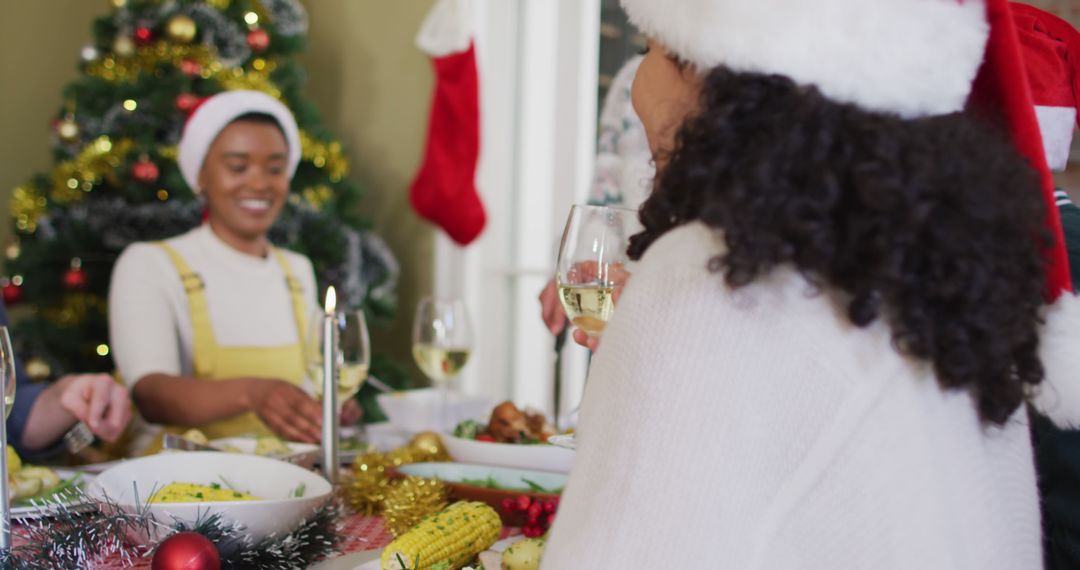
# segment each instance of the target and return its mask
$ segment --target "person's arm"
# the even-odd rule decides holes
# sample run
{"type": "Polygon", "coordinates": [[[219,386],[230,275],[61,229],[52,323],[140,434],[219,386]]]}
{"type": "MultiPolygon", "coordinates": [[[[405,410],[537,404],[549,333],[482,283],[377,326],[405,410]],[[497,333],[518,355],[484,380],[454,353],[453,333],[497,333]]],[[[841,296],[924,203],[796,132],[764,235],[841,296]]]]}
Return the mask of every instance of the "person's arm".
{"type": "Polygon", "coordinates": [[[280,436],[293,441],[318,442],[321,438],[321,406],[299,388],[282,380],[259,378],[237,378],[220,380],[206,380],[184,376],[153,373],[139,379],[132,390],[133,399],[144,417],[150,422],[183,426],[196,426],[230,417],[245,412],[254,412],[269,428],[280,436]]]}

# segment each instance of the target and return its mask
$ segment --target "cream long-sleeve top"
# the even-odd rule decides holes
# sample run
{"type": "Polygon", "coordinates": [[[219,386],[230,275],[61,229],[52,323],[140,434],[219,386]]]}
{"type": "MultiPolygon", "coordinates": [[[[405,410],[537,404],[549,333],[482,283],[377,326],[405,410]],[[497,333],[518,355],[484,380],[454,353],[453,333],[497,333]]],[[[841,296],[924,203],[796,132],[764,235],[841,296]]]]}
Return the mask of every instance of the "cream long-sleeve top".
{"type": "Polygon", "coordinates": [[[1026,414],[1021,408],[1002,428],[982,426],[968,393],[942,391],[929,364],[901,356],[892,346],[888,326],[880,321],[863,330],[851,325],[829,291],[816,295],[794,270],[782,268],[744,288],[733,290],[706,268],[709,258],[725,250],[720,234],[697,223],[674,229],[652,244],[627,286],[594,359],[580,416],[577,456],[543,560],[544,570],[599,568],[638,569],[705,568],[781,570],[892,569],[1024,570],[1042,568],[1038,503],[1026,414]]]}
{"type": "MultiPolygon", "coordinates": [[[[153,243],[136,243],[125,249],[114,266],[109,296],[110,339],[114,359],[126,383],[131,386],[147,374],[189,375],[193,373],[192,328],[188,299],[176,268],[164,250],[153,243]]],[[[222,346],[273,346],[296,343],[306,331],[298,333],[284,272],[275,256],[258,257],[239,252],[220,240],[207,223],[197,228],[166,241],[203,280],[211,323],[217,343],[222,346]]],[[[311,263],[304,255],[282,250],[294,276],[302,286],[307,315],[315,309],[315,279],[311,263]]]]}

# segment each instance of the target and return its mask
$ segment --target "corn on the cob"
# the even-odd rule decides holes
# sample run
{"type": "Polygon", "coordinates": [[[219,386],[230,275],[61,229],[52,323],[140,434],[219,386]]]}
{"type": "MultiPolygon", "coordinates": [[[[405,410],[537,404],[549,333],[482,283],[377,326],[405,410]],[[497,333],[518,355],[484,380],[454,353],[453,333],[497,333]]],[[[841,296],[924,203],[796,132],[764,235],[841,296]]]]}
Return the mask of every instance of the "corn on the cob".
{"type": "Polygon", "coordinates": [[[383,570],[423,570],[445,562],[454,570],[460,568],[497,541],[501,528],[501,521],[496,511],[486,504],[475,502],[457,502],[444,510],[423,520],[416,526],[390,543],[381,555],[381,566],[383,570]]]}

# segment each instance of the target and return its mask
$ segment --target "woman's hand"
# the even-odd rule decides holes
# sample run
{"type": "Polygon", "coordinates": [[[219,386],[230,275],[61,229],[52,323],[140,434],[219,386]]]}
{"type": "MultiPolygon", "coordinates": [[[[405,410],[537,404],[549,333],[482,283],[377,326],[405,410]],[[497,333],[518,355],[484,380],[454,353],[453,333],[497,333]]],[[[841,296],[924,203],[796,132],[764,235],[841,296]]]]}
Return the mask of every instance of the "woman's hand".
{"type": "Polygon", "coordinates": [[[538,299],[541,305],[541,315],[544,322],[553,335],[557,335],[565,328],[567,321],[565,314],[559,300],[555,280],[551,279],[546,285],[539,295],[538,299]]]}
{"type": "Polygon", "coordinates": [[[64,409],[88,426],[94,434],[109,442],[115,441],[123,432],[131,417],[131,404],[127,388],[115,381],[109,374],[83,374],[64,377],[57,382],[62,387],[58,401],[64,409]]]}
{"type": "Polygon", "coordinates": [[[287,440],[311,443],[318,443],[321,439],[322,412],[320,403],[299,388],[285,381],[270,379],[259,379],[253,382],[252,410],[266,425],[280,437],[287,440]]]}
{"type": "Polygon", "coordinates": [[[357,400],[354,398],[349,398],[342,406],[340,417],[340,424],[344,426],[348,426],[356,424],[363,417],[363,411],[357,400]]]}

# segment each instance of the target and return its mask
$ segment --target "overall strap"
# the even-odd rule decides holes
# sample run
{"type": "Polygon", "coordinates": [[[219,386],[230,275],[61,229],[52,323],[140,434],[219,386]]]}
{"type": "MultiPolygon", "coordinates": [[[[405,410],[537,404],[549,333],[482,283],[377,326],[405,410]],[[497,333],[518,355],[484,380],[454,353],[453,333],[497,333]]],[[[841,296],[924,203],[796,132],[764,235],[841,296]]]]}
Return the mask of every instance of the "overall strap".
{"type": "Polygon", "coordinates": [[[300,283],[295,277],[293,273],[290,265],[284,254],[277,248],[270,248],[282,269],[285,276],[286,282],[290,297],[296,325],[298,338],[303,346],[307,332],[307,321],[305,307],[303,288],[300,283]]]}
{"type": "Polygon", "coordinates": [[[188,301],[192,326],[193,364],[194,372],[196,377],[205,378],[211,377],[213,371],[212,360],[216,345],[207,302],[205,294],[205,283],[199,274],[193,271],[176,250],[164,242],[154,243],[166,252],[179,273],[188,301]]]}

